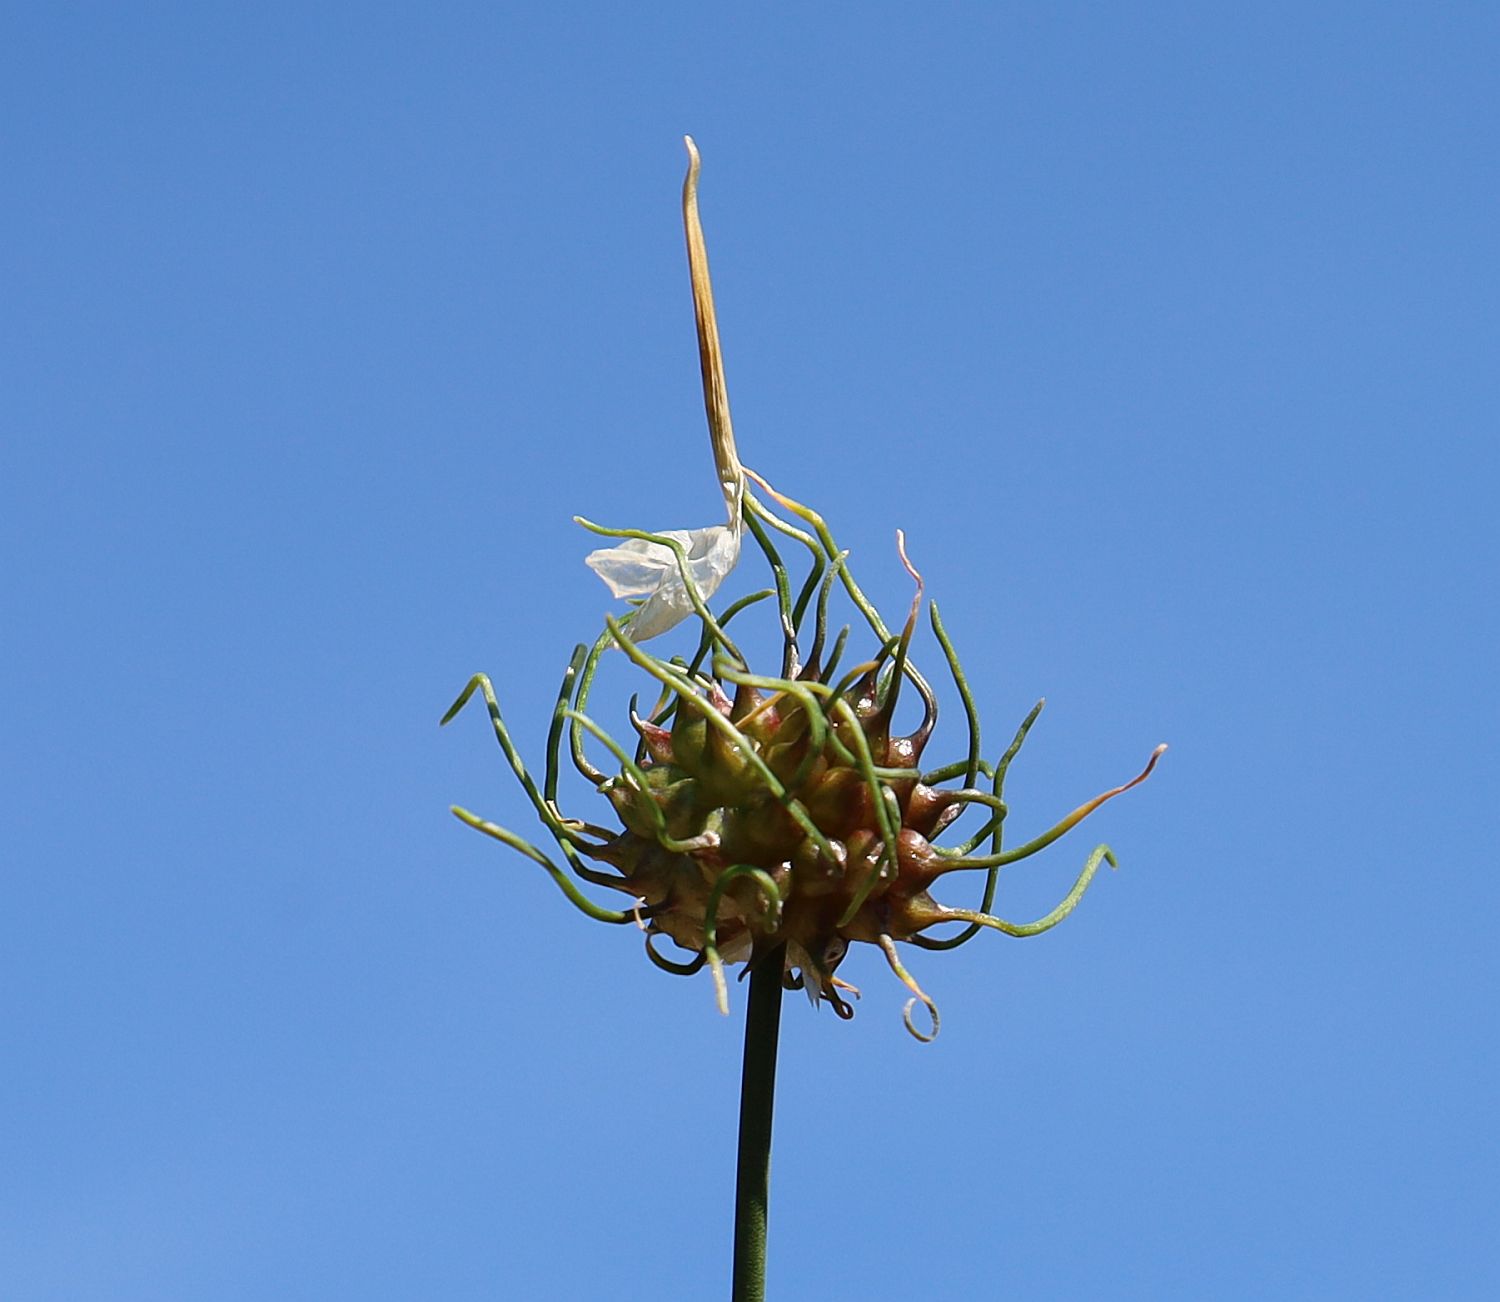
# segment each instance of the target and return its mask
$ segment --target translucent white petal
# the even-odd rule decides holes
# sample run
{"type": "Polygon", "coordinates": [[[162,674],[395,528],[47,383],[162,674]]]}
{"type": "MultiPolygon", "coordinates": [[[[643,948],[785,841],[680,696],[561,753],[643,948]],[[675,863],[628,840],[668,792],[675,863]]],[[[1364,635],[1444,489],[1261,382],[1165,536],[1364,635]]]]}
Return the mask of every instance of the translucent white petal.
{"type": "MultiPolygon", "coordinates": [[[[639,539],[627,539],[615,546],[594,551],[585,558],[585,562],[608,586],[613,596],[621,598],[643,597],[651,594],[666,577],[678,574],[677,559],[669,548],[657,543],[639,539]]],[[[660,534],[681,544],[692,559],[696,537],[691,531],[669,530],[660,534]]],[[[697,531],[706,534],[712,530],[697,531]]]]}
{"type": "MultiPolygon", "coordinates": [[[[630,617],[628,629],[633,639],[642,640],[664,633],[692,612],[692,604],[672,550],[664,545],[631,538],[613,547],[594,551],[584,559],[616,597],[645,599],[630,617]]],[[[682,544],[688,559],[688,568],[702,597],[707,600],[718,588],[737,561],[740,548],[740,531],[725,524],[691,531],[669,530],[660,534],[682,544]]]]}

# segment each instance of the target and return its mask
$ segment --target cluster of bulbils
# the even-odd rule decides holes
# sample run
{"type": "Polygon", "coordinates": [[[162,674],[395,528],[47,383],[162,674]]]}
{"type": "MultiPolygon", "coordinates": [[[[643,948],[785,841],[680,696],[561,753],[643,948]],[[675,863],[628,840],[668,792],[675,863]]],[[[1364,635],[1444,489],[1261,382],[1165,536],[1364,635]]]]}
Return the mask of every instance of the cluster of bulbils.
{"type": "Polygon", "coordinates": [[[851,942],[875,943],[911,993],[905,1024],[921,1040],[937,1034],[938,1009],[906,970],[895,946],[953,949],[984,928],[1024,937],[1050,929],[1071,912],[1110,850],[1098,846],[1058,907],[1032,923],[1014,924],[989,914],[999,867],[1042,850],[1102,803],[1146,778],[1164,745],[1135,779],[1082,805],[1045,833],[1011,850],[1002,848],[1005,773],[1042,707],[1033,708],[998,761],[982,758],[977,709],[934,604],[929,616],[967,714],[968,744],[964,759],[926,770],[922,761],[938,716],[935,694],[908,656],[922,601],[922,585],[898,534],[898,552],[918,587],[905,625],[893,636],[859,588],[821,515],[781,494],[741,464],[736,451],[697,196],[699,157],[689,138],[683,212],[709,433],[728,518],[711,528],[661,533],[584,526],[621,542],[591,554],[586,561],[633,610],[573,654],[553,711],[543,780],[538,786],[511,740],[488,677],[475,675],[443,720],[445,724],[480,690],[504,753],[569,869],[515,833],[455,807],[458,818],[541,864],[578,908],[595,919],[643,928],[648,956],[665,970],[687,976],[710,967],[720,1008],[727,1011],[724,964],[780,962],[784,983],[853,1016],[843,993],[858,993],[835,974],[851,942]],[[636,744],[626,749],[584,712],[600,657],[616,646],[658,684],[658,698],[644,716],[630,705],[636,744]],[[726,629],[740,610],[774,597],[784,642],[779,674],[756,675],[726,629]],[[574,765],[610,802],[624,830],[616,831],[564,816],[557,800],[563,743],[574,765]],[[716,617],[705,604],[736,564],[748,529],[769,563],[775,587],[737,600],[716,617]],[[870,660],[842,669],[849,627],[827,642],[830,597],[837,582],[879,643],[870,660]],[[944,906],[929,893],[940,876],[967,869],[987,874],[979,910],[944,906]],[[653,657],[640,645],[690,617],[701,627],[696,654],[688,661],[653,657]],[[811,565],[796,594],[772,533],[808,550],[811,565]],[[893,728],[898,698],[908,682],[922,700],[922,721],[906,736],[893,728]],[[604,908],[582,893],[578,881],[614,888],[637,901],[629,911],[604,908]],[[935,841],[973,806],[984,812],[982,824],[960,845],[942,846],[935,841]],[[612,753],[619,771],[607,775],[585,753],[588,735],[612,753]],[[662,935],[692,956],[686,962],[662,956],[652,944],[662,935]],[[779,515],[748,489],[750,478],[798,523],[779,515]],[[910,1014],[919,999],[931,1015],[930,1030],[919,1030],[910,1014]],[[926,934],[932,927],[958,923],[962,931],[939,939],[926,934]]]}
{"type": "Polygon", "coordinates": [[[727,1011],[724,964],[783,956],[785,985],[828,1000],[842,1018],[853,1015],[837,970],[851,941],[877,945],[913,995],[905,1009],[906,1026],[921,1039],[937,1033],[937,1008],[905,969],[896,944],[949,949],[985,927],[1015,936],[1038,935],[1068,916],[1110,850],[1098,846],[1062,902],[1042,919],[1019,925],[989,914],[998,868],[1042,850],[1109,798],[1144,780],[1165,747],[1158,747],[1138,777],[1083,804],[1045,833],[1013,849],[1002,849],[1004,775],[1042,705],[1025,718],[1008,749],[993,764],[981,757],[978,719],[967,683],[934,603],[927,608],[969,721],[967,756],[931,769],[922,764],[938,715],[935,693],[908,656],[922,598],[922,582],[897,544],[918,589],[903,629],[893,636],[860,590],[821,516],[756,480],[800,525],[779,516],[747,490],[742,498],[743,519],[768,559],[776,586],[737,601],[715,618],[696,585],[690,556],[677,536],[589,528],[665,548],[701,628],[697,652],[690,661],[653,657],[631,634],[631,617],[610,619],[598,642],[577,648],[556,701],[543,780],[539,787],[515,751],[488,679],[477,674],[444,719],[452,718],[477,689],[484,695],[500,745],[576,878],[618,890],[638,902],[626,911],[604,909],[586,898],[561,866],[517,835],[455,807],[457,817],[539,862],[589,916],[642,927],[651,959],[668,971],[688,975],[710,967],[720,1007],[727,1011]],[[615,646],[659,684],[658,701],[643,715],[630,703],[635,746],[624,747],[584,713],[599,658],[615,646]],[[727,631],[735,614],[768,597],[777,602],[784,643],[779,675],[754,674],[727,631]],[[576,768],[611,804],[624,830],[613,831],[565,816],[556,800],[564,744],[576,768]],[[828,645],[828,602],[838,581],[879,642],[872,658],[844,669],[847,627],[828,645]],[[947,873],[977,870],[987,874],[982,907],[974,910],[939,904],[930,890],[947,873]],[[789,536],[808,549],[813,562],[796,598],[770,532],[789,536]],[[903,684],[911,684],[923,707],[919,724],[903,736],[892,727],[903,684]],[[983,812],[982,825],[957,846],[935,843],[973,805],[983,812]],[[619,771],[606,774],[585,753],[589,735],[614,755],[619,771]],[[652,941],[664,935],[692,957],[683,963],[660,955],[652,941]],[[919,1030],[910,1013],[919,999],[931,1014],[931,1030],[919,1030]],[[939,940],[924,934],[937,925],[966,924],[962,933],[939,940]],[[804,657],[799,644],[810,615],[813,634],[804,657]]]}

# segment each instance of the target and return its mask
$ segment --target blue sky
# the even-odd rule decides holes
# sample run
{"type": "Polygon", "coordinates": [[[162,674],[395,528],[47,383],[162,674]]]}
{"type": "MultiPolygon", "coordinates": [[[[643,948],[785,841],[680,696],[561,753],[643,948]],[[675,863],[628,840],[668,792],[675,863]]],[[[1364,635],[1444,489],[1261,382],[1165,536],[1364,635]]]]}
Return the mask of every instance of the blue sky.
{"type": "MultiPolygon", "coordinates": [[[[787,1004],[775,1154],[770,1277],[773,1297],[1490,1298],[1498,1287],[1493,809],[1497,737],[1496,12],[1491,5],[778,5],[738,14],[695,6],[161,6],[17,8],[0,43],[0,645],[6,863],[0,907],[0,1276],[14,1299],[683,1298],[725,1293],[742,988],[721,1020],[706,977],[679,982],[648,965],[635,935],[582,920],[539,871],[451,820],[453,801],[523,829],[527,810],[479,716],[435,724],[470,673],[485,668],[533,759],[567,655],[610,608],[572,514],[648,529],[716,521],[678,211],[683,132],[695,134],[736,425],[745,461],[825,512],[870,593],[892,613],[910,599],[892,539],[900,526],[964,656],[994,754],[1038,695],[1050,702],[1011,779],[1012,827],[1037,829],[1172,743],[1157,774],[1053,849],[1003,875],[997,909],[1014,918],[1045,910],[1102,838],[1123,863],[1056,932],[912,957],[945,1022],[928,1048],[901,1031],[902,994],[874,954],[845,965],[866,995],[853,1023],[787,1004]]],[[[594,702],[620,728],[632,677],[613,664],[594,702]]],[[[949,697],[937,746],[962,751],[962,718],[949,697]]]]}

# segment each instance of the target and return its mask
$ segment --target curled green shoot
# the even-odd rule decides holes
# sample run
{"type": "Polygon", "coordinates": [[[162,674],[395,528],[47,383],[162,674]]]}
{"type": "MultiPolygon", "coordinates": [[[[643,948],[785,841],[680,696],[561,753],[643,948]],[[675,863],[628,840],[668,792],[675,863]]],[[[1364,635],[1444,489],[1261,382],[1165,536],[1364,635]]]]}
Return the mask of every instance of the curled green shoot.
{"type": "Polygon", "coordinates": [[[588,655],[587,644],[580,643],[575,648],[559,689],[549,730],[543,789],[544,798],[552,809],[557,812],[557,793],[560,763],[560,746],[564,728],[566,711],[572,698],[579,674],[588,655]]]}
{"type": "Polygon", "coordinates": [[[1011,923],[988,914],[966,909],[943,907],[941,921],[964,921],[999,931],[1009,936],[1021,938],[1042,934],[1059,924],[1076,908],[1094,877],[1101,863],[1107,861],[1112,868],[1118,868],[1117,860],[1107,845],[1100,845],[1091,853],[1074,885],[1060,903],[1046,915],[1032,923],[1022,924],[1011,923]]]}
{"type": "MultiPolygon", "coordinates": [[[[815,619],[815,637],[803,671],[804,676],[821,678],[827,680],[820,670],[820,660],[826,640],[828,606],[833,582],[846,562],[848,552],[841,552],[833,562],[819,587],[815,619]]],[[[838,647],[842,650],[842,641],[838,647]]]]}
{"type": "MultiPolygon", "coordinates": [[[[990,772],[994,797],[1003,806],[1002,796],[1009,767],[1019,752],[1045,705],[1045,697],[1034,705],[1020,724],[1011,742],[997,763],[990,769],[981,760],[981,768],[990,772]]],[[[933,950],[947,950],[956,948],[968,942],[982,929],[979,924],[971,923],[957,933],[945,939],[914,935],[912,942],[922,948],[933,950]]],[[[988,914],[993,904],[998,878],[998,867],[991,867],[988,871],[979,912],[988,914]]],[[[991,841],[991,853],[999,853],[1002,848],[1003,816],[992,820],[991,841]]],[[[933,780],[932,774],[922,779],[929,782],[933,780]]]]}
{"type": "Polygon", "coordinates": [[[940,1028],[940,1015],[935,1002],[925,993],[902,963],[892,937],[883,933],[878,936],[878,943],[893,972],[913,994],[914,998],[908,1001],[903,1010],[903,1021],[906,1028],[913,1037],[924,1043],[929,1043],[936,1038],[940,1028]],[[927,1008],[932,1027],[929,1032],[920,1031],[912,1019],[912,1008],[919,1001],[927,1008]]]}
{"type": "MultiPolygon", "coordinates": [[[[993,792],[977,788],[962,788],[949,792],[952,802],[962,806],[984,806],[992,811],[990,818],[986,823],[971,839],[977,846],[978,841],[990,836],[993,829],[992,825],[1002,822],[1008,813],[1008,807],[1002,798],[993,792]]],[[[952,849],[945,847],[934,847],[942,852],[952,849]]]]}
{"type": "Polygon", "coordinates": [[[1050,845],[1103,804],[1146,780],[1167,748],[1166,744],[1160,744],[1152,753],[1142,772],[1130,781],[1103,793],[1080,806],[1041,835],[1012,850],[996,852],[986,856],[968,859],[951,864],[948,868],[984,868],[997,867],[1029,857],[1050,845]]]}
{"type": "Polygon", "coordinates": [[[878,671],[886,660],[896,648],[900,640],[898,635],[887,638],[873,659],[855,665],[845,672],[833,688],[833,694],[842,698],[861,679],[878,671]]]}
{"type": "Polygon", "coordinates": [[[529,858],[543,867],[571,902],[586,915],[596,920],[614,924],[634,922],[634,914],[605,908],[588,899],[568,876],[545,854],[523,838],[458,806],[453,806],[450,811],[464,823],[529,858]]]}
{"type": "Polygon", "coordinates": [[[828,662],[821,676],[823,682],[829,682],[836,671],[844,653],[851,630],[849,625],[844,625],[836,637],[830,653],[828,662]]]}
{"type": "MultiPolygon", "coordinates": [[[[744,470],[746,475],[764,490],[780,505],[811,526],[822,545],[826,557],[832,562],[841,554],[823,517],[810,508],[778,492],[762,477],[747,466],[744,470]]],[[[847,565],[841,565],[838,571],[851,601],[864,617],[872,630],[883,642],[889,640],[891,635],[878,612],[859,587],[847,565]]],[[[908,676],[921,691],[930,690],[915,666],[908,664],[904,667],[908,676]]]]}
{"type": "Polygon", "coordinates": [[[754,513],[745,508],[743,518],[762,550],[773,573],[784,646],[781,672],[783,677],[790,677],[799,670],[798,657],[797,631],[794,619],[789,580],[786,569],[777,550],[767,535],[764,527],[754,513]]]}
{"type": "Polygon", "coordinates": [[[694,955],[692,959],[686,962],[678,962],[660,955],[653,946],[654,934],[648,930],[645,934],[645,948],[649,960],[660,969],[674,975],[689,977],[697,974],[704,967],[707,960],[705,954],[701,952],[694,955]]]}
{"type": "MultiPolygon", "coordinates": [[[[601,655],[611,644],[611,637],[606,629],[596,640],[589,650],[577,679],[577,689],[572,708],[581,713],[585,710],[601,655]]],[[[570,754],[575,767],[580,774],[597,788],[607,782],[607,775],[592,765],[584,751],[582,726],[575,722],[570,730],[570,754]]]]}
{"type": "MultiPolygon", "coordinates": [[[[739,613],[750,606],[775,595],[773,589],[762,589],[739,599],[726,608],[719,621],[720,626],[726,625],[739,613]]],[[[684,667],[686,673],[690,676],[697,674],[703,662],[709,655],[715,643],[715,639],[711,631],[705,628],[694,656],[684,667]]]]}
{"type": "Polygon", "coordinates": [[[957,653],[942,622],[936,602],[929,602],[930,623],[948,664],[962,703],[968,728],[968,753],[963,771],[965,788],[973,788],[979,770],[981,743],[981,733],[978,711],[957,653]]]}
{"type": "Polygon", "coordinates": [[[985,839],[992,836],[1000,827],[1008,813],[1008,807],[1003,800],[993,794],[972,789],[966,789],[953,794],[955,801],[964,805],[983,804],[992,810],[991,816],[976,832],[960,845],[950,847],[944,846],[934,846],[934,851],[942,857],[960,858],[971,853],[985,839]]]}
{"type": "MultiPolygon", "coordinates": [[[[638,735],[633,761],[638,766],[645,764],[649,753],[647,727],[655,725],[653,720],[649,722],[639,714],[639,693],[631,695],[628,708],[628,719],[638,735]]],[[[663,703],[659,700],[657,709],[663,703]]]]}
{"type": "MultiPolygon", "coordinates": [[[[1018,754],[1032,728],[1045,706],[1045,698],[1041,698],[1032,708],[1019,726],[1011,742],[995,766],[993,775],[994,791],[997,797],[1003,795],[1004,784],[1011,764],[1018,754]]],[[[997,829],[995,843],[991,848],[998,851],[999,847],[999,834],[997,829]]]]}
{"type": "MultiPolygon", "coordinates": [[[[703,661],[709,654],[716,642],[710,630],[704,629],[698,647],[691,662],[673,656],[668,663],[689,677],[697,675],[703,661]]],[[[647,717],[654,724],[663,725],[675,715],[677,708],[676,693],[669,687],[663,684],[655,705],[647,717]]],[[[773,589],[763,589],[744,596],[730,605],[719,617],[720,626],[726,625],[739,613],[750,606],[775,595],[773,589]]],[[[611,640],[606,630],[604,638],[607,643],[611,640]]]]}
{"type": "Polygon", "coordinates": [[[813,594],[818,588],[827,561],[820,545],[811,535],[782,519],[767,508],[748,491],[745,495],[745,504],[747,511],[766,521],[776,530],[800,543],[808,550],[811,560],[810,570],[792,610],[792,620],[794,628],[799,631],[809,602],[813,594]]]}
{"type": "Polygon", "coordinates": [[[513,771],[541,820],[551,833],[572,869],[580,878],[598,883],[601,875],[581,863],[574,848],[594,849],[575,827],[562,820],[552,805],[537,788],[508,732],[491,682],[487,675],[481,673],[473,676],[462,692],[442,718],[439,726],[444,726],[460,712],[477,689],[481,693],[486,704],[495,737],[513,771]]]}

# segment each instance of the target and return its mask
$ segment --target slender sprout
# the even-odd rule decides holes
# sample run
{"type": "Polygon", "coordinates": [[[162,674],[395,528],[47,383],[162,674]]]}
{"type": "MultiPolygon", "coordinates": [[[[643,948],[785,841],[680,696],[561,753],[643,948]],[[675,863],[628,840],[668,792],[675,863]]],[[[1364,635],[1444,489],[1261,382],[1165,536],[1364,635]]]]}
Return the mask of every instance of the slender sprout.
{"type": "Polygon", "coordinates": [[[929,603],[930,622],[948,664],[962,703],[968,728],[968,752],[964,771],[964,788],[973,787],[977,776],[981,749],[980,723],[977,709],[958,656],[942,622],[936,601],[929,603]]]}
{"type": "Polygon", "coordinates": [[[644,938],[646,952],[649,959],[655,966],[673,975],[692,976],[701,971],[707,962],[706,955],[699,951],[690,961],[683,963],[677,962],[660,955],[653,946],[654,933],[647,931],[644,938]]]}
{"type": "MultiPolygon", "coordinates": [[[[585,710],[600,657],[611,642],[611,636],[607,630],[596,639],[588,653],[578,677],[576,694],[573,701],[573,708],[580,713],[585,710]]],[[[588,760],[584,751],[582,725],[575,721],[570,731],[570,753],[577,772],[597,788],[607,782],[607,775],[593,766],[588,760]]]]}
{"type": "Polygon", "coordinates": [[[1061,902],[1042,918],[1027,924],[1014,924],[987,914],[965,909],[945,907],[941,909],[941,921],[966,921],[996,930],[1013,937],[1022,938],[1040,934],[1056,926],[1070,914],[1079,903],[1102,862],[1108,862],[1111,868],[1118,868],[1117,860],[1107,845],[1101,845],[1090,855],[1074,885],[1061,902]]]}
{"type": "Polygon", "coordinates": [[[544,778],[543,792],[545,800],[555,811],[556,807],[560,760],[560,744],[564,728],[565,716],[579,674],[588,655],[587,644],[580,643],[575,648],[559,689],[547,740],[547,760],[544,778]]]}
{"type": "MultiPolygon", "coordinates": [[[[746,475],[784,507],[812,526],[823,547],[826,556],[831,561],[841,555],[824,520],[817,512],[779,493],[765,480],[749,467],[744,467],[746,475]]],[[[841,566],[839,572],[850,600],[865,618],[873,632],[883,641],[889,640],[891,636],[878,612],[865,596],[853,578],[847,566],[841,566]]],[[[915,667],[908,664],[905,671],[920,691],[926,688],[925,681],[915,667]]]]}
{"type": "Polygon", "coordinates": [[[571,902],[589,917],[604,922],[619,924],[633,921],[633,914],[602,907],[589,900],[563,871],[544,853],[519,836],[460,807],[454,805],[450,811],[461,821],[526,856],[544,868],[571,902]]]}
{"type": "Polygon", "coordinates": [[[831,680],[841,660],[851,631],[849,625],[844,625],[836,637],[829,658],[828,663],[823,672],[822,679],[825,683],[831,680]]]}
{"type": "Polygon", "coordinates": [[[1151,773],[1160,757],[1167,749],[1166,744],[1160,744],[1152,753],[1142,772],[1130,781],[1103,793],[1077,808],[1046,832],[1015,849],[963,861],[949,867],[978,868],[996,867],[1029,857],[1054,842],[1105,802],[1143,782],[1151,773]]]}
{"type": "MultiPolygon", "coordinates": [[[[703,660],[708,656],[715,642],[712,632],[704,628],[697,650],[691,661],[674,656],[668,663],[690,679],[698,674],[703,660]]],[[[677,713],[678,701],[672,688],[663,684],[656,704],[649,716],[650,721],[659,725],[664,724],[677,713]]],[[[719,620],[721,626],[726,625],[740,612],[752,605],[774,595],[773,589],[763,589],[741,598],[726,608],[719,620]]]]}
{"type": "Polygon", "coordinates": [[[589,868],[578,859],[575,848],[593,849],[577,830],[561,820],[551,804],[538,789],[526,768],[505,726],[496,696],[488,675],[475,674],[440,721],[440,726],[444,726],[460,712],[476,690],[481,692],[486,703],[494,734],[507,760],[531,803],[576,875],[597,884],[610,884],[614,880],[589,868]]]}
{"type": "Polygon", "coordinates": [[[809,601],[819,586],[826,562],[821,546],[811,535],[783,520],[768,509],[752,494],[746,492],[746,505],[748,510],[763,519],[775,529],[805,546],[811,556],[811,567],[793,609],[793,624],[799,631],[809,601]]]}
{"type": "Polygon", "coordinates": [[[820,677],[819,664],[826,638],[828,605],[832,585],[845,561],[848,553],[844,552],[834,561],[819,586],[815,620],[815,638],[803,672],[803,676],[820,677]]]}
{"type": "Polygon", "coordinates": [[[936,1004],[921,988],[901,962],[892,937],[883,933],[878,936],[878,942],[894,974],[913,992],[914,998],[908,1001],[903,1010],[903,1020],[908,1032],[921,1042],[930,1042],[935,1039],[940,1028],[940,1017],[936,1004]],[[931,1019],[931,1031],[924,1033],[917,1028],[911,1017],[912,1008],[919,999],[925,1006],[931,1019]]]}
{"type": "Polygon", "coordinates": [[[748,509],[744,512],[745,522],[764,553],[773,572],[784,644],[781,673],[783,677],[792,677],[798,670],[797,628],[794,621],[788,576],[779,554],[767,535],[763,525],[753,512],[748,509]]]}
{"type": "MultiPolygon", "coordinates": [[[[719,622],[721,627],[726,624],[736,615],[753,604],[775,595],[773,589],[763,589],[741,598],[726,609],[719,622]]],[[[715,639],[711,631],[705,628],[694,656],[686,665],[684,671],[690,677],[698,673],[703,660],[707,658],[713,647],[715,639]]]]}
{"type": "Polygon", "coordinates": [[[851,667],[840,679],[833,689],[834,695],[842,697],[848,693],[861,679],[874,676],[898,645],[900,639],[898,635],[887,638],[878,651],[874,658],[851,667]]]}
{"type": "MultiPolygon", "coordinates": [[[[1044,697],[1036,703],[1024,718],[1010,744],[992,770],[993,792],[996,799],[1000,801],[1010,765],[1020,750],[1045,705],[1044,697]]],[[[945,950],[957,948],[972,939],[982,929],[978,923],[971,923],[958,933],[946,938],[936,938],[918,935],[911,938],[914,944],[929,950],[945,950]]],[[[990,868],[987,874],[979,912],[987,914],[992,906],[998,879],[998,866],[990,868]]],[[[996,855],[1002,849],[1003,819],[996,819],[991,834],[991,852],[996,855]]]]}

